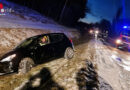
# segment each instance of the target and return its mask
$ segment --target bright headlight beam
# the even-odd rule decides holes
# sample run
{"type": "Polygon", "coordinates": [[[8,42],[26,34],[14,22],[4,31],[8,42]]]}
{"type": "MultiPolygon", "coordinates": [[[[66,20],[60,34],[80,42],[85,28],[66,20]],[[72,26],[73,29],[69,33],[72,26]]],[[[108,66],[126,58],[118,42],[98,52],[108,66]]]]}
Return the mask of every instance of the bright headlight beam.
{"type": "Polygon", "coordinates": [[[97,30],[94,32],[97,34],[100,32],[97,30]]]}
{"type": "Polygon", "coordinates": [[[10,62],[15,56],[16,58],[16,54],[14,54],[12,55],[7,57],[1,60],[0,62],[10,62]]]}
{"type": "Polygon", "coordinates": [[[93,30],[90,30],[89,33],[92,34],[93,32],[93,30]]]}
{"type": "Polygon", "coordinates": [[[116,39],[116,43],[119,44],[122,42],[119,38],[117,41],[116,39]]]}

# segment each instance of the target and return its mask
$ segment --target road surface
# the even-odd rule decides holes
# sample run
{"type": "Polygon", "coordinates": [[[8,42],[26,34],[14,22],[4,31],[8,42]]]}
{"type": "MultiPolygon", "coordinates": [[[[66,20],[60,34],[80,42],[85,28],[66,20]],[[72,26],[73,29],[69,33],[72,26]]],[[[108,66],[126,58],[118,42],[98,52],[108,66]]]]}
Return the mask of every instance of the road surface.
{"type": "MultiPolygon", "coordinates": [[[[110,46],[109,44],[105,45],[104,46],[102,42],[98,40],[95,40],[91,42],[94,44],[95,44],[95,53],[94,57],[95,55],[94,61],[97,65],[98,69],[98,75],[105,79],[113,88],[115,90],[130,90],[130,84],[129,86],[130,82],[130,53],[126,52],[127,51],[122,51],[110,46]]],[[[91,45],[90,46],[91,48],[91,45]]]]}

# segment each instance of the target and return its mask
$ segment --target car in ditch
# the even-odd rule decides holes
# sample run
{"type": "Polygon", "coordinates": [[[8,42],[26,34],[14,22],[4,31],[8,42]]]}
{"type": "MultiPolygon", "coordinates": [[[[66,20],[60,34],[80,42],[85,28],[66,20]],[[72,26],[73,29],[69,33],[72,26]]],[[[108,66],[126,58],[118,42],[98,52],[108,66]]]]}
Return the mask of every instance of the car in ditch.
{"type": "Polygon", "coordinates": [[[15,72],[22,73],[26,73],[31,70],[31,68],[39,64],[40,64],[51,61],[52,60],[56,58],[59,58],[64,56],[64,58],[68,59],[72,59],[74,55],[74,48],[72,40],[69,39],[65,34],[61,33],[51,33],[47,34],[43,34],[31,37],[25,40],[14,49],[6,54],[2,56],[2,58],[0,60],[0,73],[6,73],[15,72]]]}

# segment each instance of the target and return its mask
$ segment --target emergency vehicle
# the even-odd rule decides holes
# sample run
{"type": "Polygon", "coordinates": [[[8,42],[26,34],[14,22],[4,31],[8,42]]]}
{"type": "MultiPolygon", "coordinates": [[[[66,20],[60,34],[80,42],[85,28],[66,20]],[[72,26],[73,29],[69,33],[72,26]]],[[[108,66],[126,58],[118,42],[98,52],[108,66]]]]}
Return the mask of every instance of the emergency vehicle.
{"type": "Polygon", "coordinates": [[[116,40],[116,44],[117,48],[121,49],[126,48],[130,49],[130,26],[123,26],[123,29],[121,33],[119,38],[116,40]]]}

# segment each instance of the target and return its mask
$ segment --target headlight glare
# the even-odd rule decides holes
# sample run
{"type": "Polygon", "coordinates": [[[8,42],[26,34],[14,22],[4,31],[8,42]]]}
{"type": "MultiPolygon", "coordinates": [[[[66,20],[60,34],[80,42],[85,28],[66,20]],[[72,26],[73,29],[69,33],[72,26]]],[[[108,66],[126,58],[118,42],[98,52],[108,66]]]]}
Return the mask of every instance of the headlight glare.
{"type": "Polygon", "coordinates": [[[92,34],[93,32],[93,30],[90,30],[89,33],[92,34]]]}
{"type": "Polygon", "coordinates": [[[121,44],[123,42],[119,39],[117,39],[116,42],[117,44],[121,44]]]}
{"type": "Polygon", "coordinates": [[[100,32],[97,30],[94,32],[97,34],[100,32]]]}
{"type": "Polygon", "coordinates": [[[16,54],[12,54],[14,55],[11,55],[1,60],[0,62],[9,62],[14,58],[16,57],[16,54]]]}

